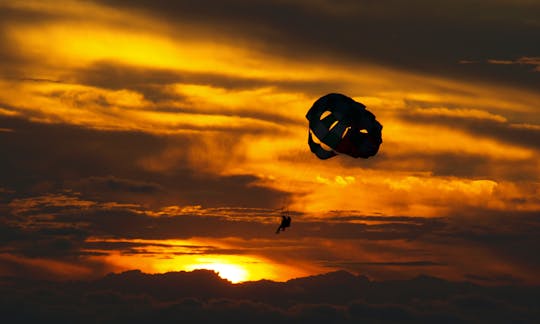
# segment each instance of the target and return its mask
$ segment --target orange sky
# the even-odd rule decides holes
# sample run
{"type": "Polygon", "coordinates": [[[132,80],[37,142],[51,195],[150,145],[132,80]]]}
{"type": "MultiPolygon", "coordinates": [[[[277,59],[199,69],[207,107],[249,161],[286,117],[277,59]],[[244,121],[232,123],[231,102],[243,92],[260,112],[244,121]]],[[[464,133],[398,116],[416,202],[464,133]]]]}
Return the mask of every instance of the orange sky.
{"type": "MultiPolygon", "coordinates": [[[[18,253],[16,242],[2,250],[0,260],[38,264],[54,272],[61,266],[93,269],[93,264],[103,264],[100,271],[139,268],[149,273],[200,268],[214,269],[233,281],[268,279],[280,280],[342,268],[364,272],[376,278],[413,275],[424,271],[458,280],[475,271],[489,277],[509,273],[524,281],[538,281],[534,272],[539,264],[525,265],[500,255],[498,247],[476,243],[474,238],[457,237],[450,247],[444,239],[485,226],[512,223],[512,235],[520,236],[518,220],[505,221],[505,217],[539,214],[540,208],[540,136],[539,93],[529,88],[419,69],[336,55],[310,55],[310,50],[293,56],[262,39],[246,37],[230,29],[185,19],[172,22],[149,10],[86,2],[1,1],[0,6],[12,14],[1,26],[5,52],[18,59],[3,63],[0,81],[0,116],[8,120],[21,120],[45,127],[72,127],[111,137],[125,133],[167,142],[122,163],[134,170],[129,177],[101,168],[98,173],[59,172],[55,179],[35,182],[22,192],[16,180],[0,183],[0,190],[8,197],[3,208],[16,217],[5,223],[27,229],[46,225],[45,219],[59,220],[66,210],[112,210],[154,219],[193,217],[223,220],[245,226],[264,226],[272,236],[256,232],[239,237],[234,230],[220,235],[218,225],[201,234],[157,235],[138,227],[131,236],[92,230],[82,240],[78,262],[48,255],[18,253]],[[306,112],[317,98],[329,92],[341,92],[366,105],[383,125],[383,143],[378,155],[366,161],[340,156],[323,162],[308,151],[306,112]],[[169,188],[165,178],[178,174],[180,168],[197,178],[230,179],[250,178],[243,187],[283,195],[251,204],[249,192],[238,200],[226,200],[233,187],[207,185],[213,195],[191,198],[169,188]],[[379,238],[355,237],[336,228],[333,234],[315,234],[334,223],[367,226],[379,238]],[[274,238],[272,233],[282,207],[298,213],[290,230],[274,238]],[[151,183],[124,193],[118,184],[110,195],[99,196],[99,188],[89,188],[105,178],[108,191],[112,183],[151,183]],[[416,218],[422,222],[423,235],[387,237],[416,218]],[[90,246],[98,243],[137,243],[131,252],[111,247],[90,246]],[[430,218],[444,220],[444,230],[429,226],[430,218]],[[198,246],[213,246],[217,251],[195,250],[198,246]],[[147,195],[143,188],[162,188],[147,195]],[[396,216],[411,217],[405,221],[390,220],[396,216]]],[[[6,123],[0,127],[0,136],[17,136],[22,130],[6,123]]],[[[81,142],[79,148],[99,155],[104,144],[81,142]]],[[[134,139],[124,146],[136,152],[145,152],[149,145],[134,139]]],[[[84,164],[75,156],[60,155],[52,169],[69,162],[84,164]]],[[[40,151],[55,154],[66,149],[60,142],[40,151]]],[[[326,2],[321,1],[313,8],[324,12],[326,2]]],[[[538,64],[525,73],[537,74],[538,64]]],[[[0,270],[8,274],[11,268],[5,264],[0,270]]],[[[328,15],[343,15],[339,10],[328,15]]]]}

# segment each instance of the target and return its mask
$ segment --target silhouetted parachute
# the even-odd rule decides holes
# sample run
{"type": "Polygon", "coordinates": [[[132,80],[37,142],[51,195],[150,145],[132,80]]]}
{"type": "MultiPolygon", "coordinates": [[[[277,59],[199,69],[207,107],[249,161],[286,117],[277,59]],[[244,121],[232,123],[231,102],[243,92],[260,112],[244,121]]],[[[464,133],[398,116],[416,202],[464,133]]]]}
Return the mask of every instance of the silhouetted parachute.
{"type": "Polygon", "coordinates": [[[356,158],[360,157],[367,158],[376,154],[382,141],[382,125],[378,122],[373,114],[367,110],[365,106],[344,95],[335,93],[331,93],[320,98],[315,102],[308,112],[306,116],[309,122],[309,132],[308,143],[311,151],[321,159],[328,159],[340,153],[356,158]],[[324,149],[321,143],[326,145],[330,150],[324,149]]]}

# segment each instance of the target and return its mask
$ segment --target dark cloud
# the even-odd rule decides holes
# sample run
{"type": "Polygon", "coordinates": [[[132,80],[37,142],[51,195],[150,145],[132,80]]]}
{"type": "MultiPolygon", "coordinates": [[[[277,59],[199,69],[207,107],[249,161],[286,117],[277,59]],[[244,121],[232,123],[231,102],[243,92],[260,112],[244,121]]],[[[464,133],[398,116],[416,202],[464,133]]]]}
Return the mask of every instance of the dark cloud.
{"type": "Polygon", "coordinates": [[[325,221],[332,222],[336,221],[337,222],[364,221],[368,222],[373,221],[373,222],[392,223],[404,223],[421,224],[427,222],[433,221],[432,218],[405,216],[379,216],[361,215],[363,213],[360,211],[353,211],[331,211],[328,216],[331,216],[324,219],[325,221]],[[361,214],[359,215],[353,215],[356,213],[361,214]]]}
{"type": "MultiPolygon", "coordinates": [[[[357,266],[382,266],[387,267],[385,266],[412,267],[417,267],[444,266],[444,264],[439,263],[431,261],[420,260],[420,261],[393,262],[343,262],[339,263],[340,266],[352,267],[357,266]]],[[[333,267],[338,264],[327,264],[327,266],[333,267]]]]}
{"type": "Polygon", "coordinates": [[[540,72],[540,58],[536,57],[521,57],[516,59],[507,59],[503,60],[497,59],[489,59],[485,61],[467,60],[463,60],[458,63],[463,64],[492,64],[506,66],[499,69],[503,71],[511,69],[515,69],[515,65],[519,65],[521,70],[523,67],[527,67],[532,72],[540,72]],[[511,66],[514,65],[514,67],[511,66]]]}
{"type": "Polygon", "coordinates": [[[409,122],[427,124],[433,125],[434,124],[440,125],[455,129],[459,129],[483,138],[490,138],[498,141],[530,148],[540,150],[540,127],[522,127],[511,122],[499,121],[488,119],[473,118],[454,116],[435,115],[423,114],[421,109],[420,111],[411,111],[401,114],[401,118],[409,122]]]}
{"type": "Polygon", "coordinates": [[[513,159],[491,157],[481,150],[476,153],[470,153],[462,152],[458,153],[452,152],[404,151],[399,151],[395,152],[390,149],[385,149],[376,156],[364,161],[363,160],[361,165],[355,160],[341,156],[337,156],[336,160],[339,165],[351,170],[358,169],[389,170],[411,172],[429,172],[434,176],[449,177],[457,177],[469,179],[490,179],[496,181],[506,181],[527,182],[534,178],[530,176],[537,173],[537,168],[534,156],[529,158],[512,160],[513,159]]]}
{"type": "Polygon", "coordinates": [[[184,100],[180,95],[167,92],[165,86],[178,83],[201,85],[209,86],[231,90],[245,90],[269,87],[285,90],[301,90],[306,93],[316,94],[325,93],[328,89],[342,86],[341,80],[321,80],[309,81],[277,79],[273,80],[216,73],[185,71],[134,66],[114,62],[102,61],[68,73],[65,78],[73,82],[86,85],[115,90],[128,89],[142,93],[147,99],[157,103],[171,99],[180,101],[184,100]]]}
{"type": "MultiPolygon", "coordinates": [[[[540,77],[528,67],[519,65],[506,69],[491,65],[459,64],[463,60],[487,60],[494,57],[511,60],[537,56],[540,51],[537,43],[529,41],[537,36],[540,26],[537,16],[540,8],[536,2],[488,1],[476,1],[472,4],[466,1],[449,1],[435,4],[424,0],[410,1],[406,3],[391,0],[375,2],[371,1],[311,2],[264,1],[255,3],[241,0],[219,2],[208,0],[195,3],[188,1],[175,2],[138,0],[128,3],[131,9],[143,10],[172,23],[179,21],[196,25],[208,30],[208,38],[218,26],[222,37],[250,40],[255,47],[304,61],[323,58],[356,62],[360,60],[435,74],[509,84],[532,89],[538,88],[540,77]]],[[[129,6],[121,1],[102,1],[112,6],[129,6]]]]}
{"type": "MultiPolygon", "coordinates": [[[[387,150],[379,153],[373,158],[363,162],[361,169],[390,170],[416,172],[430,172],[435,176],[445,176],[461,177],[469,179],[488,179],[508,181],[526,181],[531,180],[531,175],[536,173],[537,169],[534,158],[510,160],[510,159],[490,157],[480,150],[476,154],[447,152],[420,152],[416,151],[408,152],[404,151],[395,153],[391,151],[387,150]]],[[[349,168],[359,168],[358,163],[353,160],[345,158],[340,158],[339,163],[349,168]]]]}
{"type": "Polygon", "coordinates": [[[110,275],[94,281],[62,282],[28,281],[15,278],[7,278],[0,282],[0,306],[5,319],[14,322],[47,321],[64,322],[126,322],[139,323],[172,321],[237,323],[241,322],[276,323],[354,323],[361,321],[380,323],[431,323],[510,322],[533,323],[538,321],[538,287],[503,286],[487,287],[467,283],[453,282],[425,276],[406,280],[377,282],[345,272],[337,272],[292,280],[282,283],[268,281],[252,282],[233,285],[209,271],[199,270],[192,272],[180,272],[157,275],[149,275],[134,271],[110,275]]]}
{"type": "Polygon", "coordinates": [[[63,81],[59,80],[43,78],[32,78],[26,77],[28,78],[20,78],[16,80],[23,81],[30,81],[38,83],[60,83],[58,84],[64,83],[63,81]]]}
{"type": "Polygon", "coordinates": [[[112,176],[105,177],[90,177],[82,180],[78,185],[87,187],[85,191],[92,191],[92,190],[101,192],[106,191],[123,191],[135,193],[156,193],[163,190],[163,187],[157,183],[147,182],[128,179],[123,179],[112,176]]]}
{"type": "MultiPolygon", "coordinates": [[[[197,148],[203,153],[205,145],[201,136],[187,134],[183,135],[159,136],[140,132],[96,130],[60,124],[45,124],[28,122],[20,119],[1,118],[0,127],[13,129],[13,132],[0,132],[0,143],[10,154],[0,161],[1,186],[14,192],[12,196],[38,195],[42,193],[77,190],[90,199],[94,199],[127,203],[133,202],[147,204],[159,207],[170,205],[203,205],[207,207],[229,206],[250,207],[274,207],[284,194],[279,192],[254,185],[258,178],[251,175],[218,176],[195,170],[190,161],[188,152],[181,154],[183,149],[197,148]],[[167,163],[167,169],[154,172],[142,166],[143,161],[152,159],[159,163],[167,163]],[[161,157],[164,152],[172,149],[178,151],[172,162],[161,157]]],[[[215,143],[240,150],[238,134],[227,135],[225,132],[215,139],[215,143]]],[[[222,165],[227,166],[227,156],[218,151],[213,156],[222,156],[222,165]]]]}
{"type": "Polygon", "coordinates": [[[469,280],[477,282],[482,282],[487,284],[491,284],[493,283],[498,284],[505,283],[510,285],[517,284],[521,284],[522,282],[520,279],[513,276],[509,274],[493,276],[487,276],[475,274],[466,274],[465,277],[468,281],[469,280]]]}
{"type": "Polygon", "coordinates": [[[83,247],[84,251],[90,250],[94,252],[96,251],[104,251],[99,253],[106,254],[112,251],[117,251],[125,255],[134,255],[141,254],[158,255],[163,254],[163,248],[168,248],[171,252],[167,252],[168,254],[177,255],[203,255],[207,254],[222,255],[238,255],[245,254],[246,250],[240,249],[231,249],[221,248],[214,246],[188,245],[167,244],[163,243],[123,241],[111,241],[94,239],[85,243],[83,247]]]}
{"type": "Polygon", "coordinates": [[[538,221],[539,211],[500,211],[487,209],[483,210],[462,210],[456,209],[449,223],[435,235],[429,235],[428,239],[439,244],[449,244],[468,241],[471,246],[482,247],[488,249],[501,260],[505,260],[517,266],[524,272],[540,268],[540,247],[540,239],[537,234],[540,230],[540,225],[538,221]]]}

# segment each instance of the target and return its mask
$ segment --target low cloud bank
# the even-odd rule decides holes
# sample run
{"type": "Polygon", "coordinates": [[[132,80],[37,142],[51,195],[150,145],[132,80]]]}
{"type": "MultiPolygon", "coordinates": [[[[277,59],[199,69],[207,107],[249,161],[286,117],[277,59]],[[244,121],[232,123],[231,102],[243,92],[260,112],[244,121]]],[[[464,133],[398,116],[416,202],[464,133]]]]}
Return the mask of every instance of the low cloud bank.
{"type": "Polygon", "coordinates": [[[481,286],[466,282],[453,282],[426,276],[420,276],[409,280],[389,281],[375,281],[343,271],[279,282],[266,281],[248,282],[235,285],[219,277],[213,271],[197,270],[192,272],[174,272],[156,275],[145,274],[138,271],[130,271],[119,274],[110,274],[98,280],[69,282],[34,281],[11,278],[3,278],[0,285],[0,309],[7,322],[28,322],[47,321],[84,323],[89,322],[128,322],[135,323],[175,321],[192,322],[218,322],[227,323],[251,321],[262,323],[354,323],[364,320],[373,323],[451,323],[474,322],[507,323],[511,322],[532,323],[540,319],[539,303],[540,287],[510,286],[481,286]]]}

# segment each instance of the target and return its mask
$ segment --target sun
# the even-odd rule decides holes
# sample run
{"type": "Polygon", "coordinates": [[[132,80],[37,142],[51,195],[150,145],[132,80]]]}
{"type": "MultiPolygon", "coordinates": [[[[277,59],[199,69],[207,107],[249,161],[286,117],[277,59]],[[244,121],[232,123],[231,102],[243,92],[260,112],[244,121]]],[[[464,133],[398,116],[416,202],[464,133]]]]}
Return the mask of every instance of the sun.
{"type": "Polygon", "coordinates": [[[197,269],[201,269],[212,270],[216,272],[222,278],[228,280],[233,283],[237,283],[247,281],[249,277],[248,271],[243,267],[236,264],[225,263],[221,262],[211,261],[207,263],[194,264],[186,266],[186,270],[191,271],[197,269]]]}

